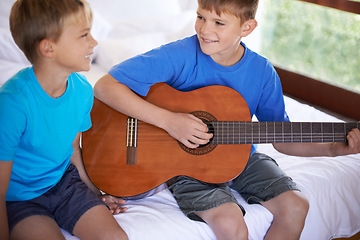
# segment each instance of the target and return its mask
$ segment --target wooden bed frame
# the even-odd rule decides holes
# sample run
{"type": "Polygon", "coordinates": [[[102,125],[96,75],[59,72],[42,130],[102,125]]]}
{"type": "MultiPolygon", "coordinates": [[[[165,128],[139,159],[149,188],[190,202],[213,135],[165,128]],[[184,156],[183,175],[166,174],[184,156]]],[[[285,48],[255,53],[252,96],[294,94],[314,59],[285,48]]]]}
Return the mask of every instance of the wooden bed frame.
{"type": "Polygon", "coordinates": [[[359,240],[360,238],[360,232],[358,233],[353,236],[349,238],[338,238],[332,240],[359,240]]]}
{"type": "Polygon", "coordinates": [[[360,98],[360,94],[348,90],[308,77],[276,67],[275,67],[280,77],[284,92],[291,97],[299,99],[312,105],[320,107],[350,119],[360,120],[360,113],[359,108],[360,98]]]}

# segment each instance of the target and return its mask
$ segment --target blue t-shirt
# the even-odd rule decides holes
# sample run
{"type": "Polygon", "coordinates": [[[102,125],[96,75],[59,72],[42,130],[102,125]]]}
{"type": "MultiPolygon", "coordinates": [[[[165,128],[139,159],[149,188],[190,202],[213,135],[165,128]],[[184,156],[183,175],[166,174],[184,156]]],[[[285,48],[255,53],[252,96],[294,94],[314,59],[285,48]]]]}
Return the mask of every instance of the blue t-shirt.
{"type": "Polygon", "coordinates": [[[32,199],[44,193],[59,182],[70,163],[70,159],[73,152],[72,144],[78,132],[83,132],[91,127],[90,113],[93,102],[93,92],[91,86],[82,75],[74,73],[69,76],[65,93],[60,97],[55,99],[51,97],[43,90],[36,77],[32,67],[20,71],[3,85],[0,89],[0,161],[14,161],[6,201],[20,201],[32,199]]]}
{"type": "MultiPolygon", "coordinates": [[[[197,36],[196,35],[184,39],[176,41],[152,50],[146,53],[127,60],[113,67],[108,73],[120,82],[123,83],[139,94],[145,96],[153,84],[160,82],[164,82],[176,89],[184,91],[188,91],[211,85],[224,85],[232,88],[241,94],[247,103],[251,114],[251,118],[254,114],[259,121],[289,121],[285,108],[284,99],[280,80],[274,68],[268,60],[247,48],[245,44],[241,43],[245,48],[244,55],[240,61],[232,66],[226,67],[216,63],[210,56],[203,53],[200,47],[197,36]]],[[[256,146],[253,146],[252,153],[254,152],[256,146]]]]}

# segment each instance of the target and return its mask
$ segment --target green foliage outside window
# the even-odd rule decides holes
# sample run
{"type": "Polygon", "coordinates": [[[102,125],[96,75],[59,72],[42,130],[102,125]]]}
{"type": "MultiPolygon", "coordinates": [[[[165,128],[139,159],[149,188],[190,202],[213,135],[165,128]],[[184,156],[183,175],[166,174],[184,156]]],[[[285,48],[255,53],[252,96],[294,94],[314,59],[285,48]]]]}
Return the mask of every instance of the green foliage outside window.
{"type": "Polygon", "coordinates": [[[293,0],[263,0],[265,5],[261,31],[262,41],[260,53],[266,57],[275,65],[317,79],[360,93],[360,15],[350,13],[293,0]]]}

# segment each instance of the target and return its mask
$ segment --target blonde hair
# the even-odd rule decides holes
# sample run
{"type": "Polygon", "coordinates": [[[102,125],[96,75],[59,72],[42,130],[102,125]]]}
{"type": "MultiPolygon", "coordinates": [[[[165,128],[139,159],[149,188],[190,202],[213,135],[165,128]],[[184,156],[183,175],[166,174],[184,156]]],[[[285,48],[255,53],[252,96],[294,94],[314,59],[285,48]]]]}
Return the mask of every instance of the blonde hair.
{"type": "Polygon", "coordinates": [[[240,19],[242,24],[246,21],[251,19],[255,19],[256,11],[257,13],[258,4],[259,0],[198,0],[199,6],[204,9],[211,11],[215,11],[218,16],[219,14],[219,16],[223,13],[229,13],[234,15],[240,19]]]}
{"type": "Polygon", "coordinates": [[[10,28],[14,41],[23,52],[29,61],[34,64],[38,57],[38,44],[44,39],[50,39],[56,42],[60,37],[66,25],[79,22],[84,15],[90,23],[92,20],[92,12],[89,3],[85,0],[17,0],[12,7],[10,15],[10,28]]]}

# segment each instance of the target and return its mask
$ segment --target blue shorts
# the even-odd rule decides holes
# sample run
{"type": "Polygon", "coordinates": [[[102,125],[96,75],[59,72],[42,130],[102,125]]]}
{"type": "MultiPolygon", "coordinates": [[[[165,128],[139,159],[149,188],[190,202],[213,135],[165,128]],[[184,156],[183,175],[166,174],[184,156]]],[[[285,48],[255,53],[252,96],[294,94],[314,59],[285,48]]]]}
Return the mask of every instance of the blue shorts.
{"type": "Polygon", "coordinates": [[[296,185],[279,167],[275,160],[264,154],[255,152],[249,159],[247,164],[241,174],[229,183],[219,184],[211,184],[202,182],[189,177],[181,176],[175,178],[168,181],[169,189],[174,196],[180,208],[186,216],[193,220],[204,221],[194,213],[197,212],[211,209],[225,203],[234,203],[238,204],[244,215],[245,213],[244,209],[236,200],[232,193],[231,188],[240,193],[248,203],[252,204],[267,201],[279,195],[284,192],[291,190],[299,190],[296,185]]]}
{"type": "Polygon", "coordinates": [[[98,197],[98,196],[89,189],[86,184],[81,181],[78,171],[74,165],[71,164],[58,184],[42,195],[36,198],[26,201],[7,201],[6,204],[9,228],[10,232],[11,232],[15,225],[24,219],[31,216],[38,215],[47,216],[55,220],[60,227],[72,234],[76,223],[86,211],[98,205],[105,205],[98,197]]]}

